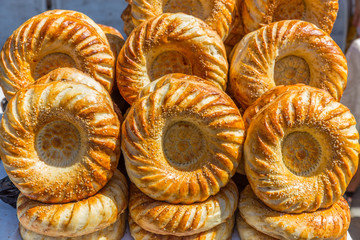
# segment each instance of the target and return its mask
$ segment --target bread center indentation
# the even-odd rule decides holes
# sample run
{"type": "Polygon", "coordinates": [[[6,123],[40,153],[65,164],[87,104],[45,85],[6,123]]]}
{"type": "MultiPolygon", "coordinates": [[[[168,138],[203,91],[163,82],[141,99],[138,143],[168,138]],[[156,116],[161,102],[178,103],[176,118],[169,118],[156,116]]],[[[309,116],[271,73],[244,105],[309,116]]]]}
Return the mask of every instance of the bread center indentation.
{"type": "Polygon", "coordinates": [[[177,51],[167,51],[158,55],[154,60],[151,67],[150,72],[150,76],[152,80],[155,80],[167,74],[174,73],[181,73],[185,74],[192,75],[192,67],[191,63],[188,58],[187,58],[181,53],[177,51]]]}
{"type": "Polygon", "coordinates": [[[169,127],[165,133],[163,140],[163,148],[165,156],[171,165],[178,167],[189,167],[197,162],[197,161],[201,156],[204,149],[204,140],[203,135],[200,129],[194,124],[189,122],[184,121],[180,121],[173,124],[169,127]]]}
{"type": "Polygon", "coordinates": [[[65,167],[72,165],[78,154],[81,147],[81,139],[80,134],[78,130],[74,125],[67,121],[57,120],[44,125],[37,134],[35,138],[36,144],[35,144],[38,155],[41,160],[47,164],[52,166],[65,167]]]}
{"type": "Polygon", "coordinates": [[[273,13],[273,18],[272,22],[276,22],[279,21],[292,19],[295,20],[300,20],[304,19],[305,12],[306,10],[306,6],[304,2],[304,0],[292,0],[290,1],[278,1],[278,3],[273,13]]]}
{"type": "Polygon", "coordinates": [[[276,85],[293,85],[299,83],[303,83],[308,85],[310,81],[310,71],[308,63],[302,58],[301,57],[293,56],[288,56],[279,60],[275,63],[274,72],[274,80],[276,85]]]}
{"type": "Polygon", "coordinates": [[[62,53],[53,53],[49,54],[44,57],[37,63],[33,72],[33,77],[35,80],[58,68],[65,67],[76,67],[76,64],[72,57],[66,54],[62,53]]]}
{"type": "Polygon", "coordinates": [[[320,164],[321,154],[321,148],[319,143],[310,133],[297,131],[291,133],[284,138],[282,146],[282,151],[283,161],[285,165],[290,171],[296,175],[301,176],[312,176],[317,170],[320,164]]]}

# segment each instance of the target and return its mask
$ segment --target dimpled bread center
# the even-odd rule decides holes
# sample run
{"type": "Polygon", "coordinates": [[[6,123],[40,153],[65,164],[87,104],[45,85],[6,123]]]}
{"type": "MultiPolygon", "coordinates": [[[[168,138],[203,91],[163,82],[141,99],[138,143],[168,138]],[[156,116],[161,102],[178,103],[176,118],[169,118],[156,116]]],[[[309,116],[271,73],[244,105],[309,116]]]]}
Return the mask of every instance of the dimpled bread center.
{"type": "Polygon", "coordinates": [[[173,165],[177,167],[188,167],[196,162],[202,154],[204,147],[204,143],[203,136],[199,128],[193,124],[185,121],[180,121],[170,126],[166,132],[163,141],[163,147],[167,160],[173,165]]]}
{"type": "Polygon", "coordinates": [[[275,9],[273,14],[273,18],[272,22],[276,22],[277,21],[293,19],[301,20],[305,14],[305,5],[303,0],[292,0],[288,1],[279,1],[278,5],[275,9]]]}
{"type": "Polygon", "coordinates": [[[190,62],[184,55],[177,51],[168,51],[163,53],[162,53],[156,57],[152,65],[150,72],[150,76],[152,80],[155,80],[167,74],[174,73],[181,73],[185,74],[192,75],[192,66],[190,62]]]}
{"type": "Polygon", "coordinates": [[[201,1],[197,0],[169,0],[165,2],[163,6],[163,12],[166,13],[176,13],[181,12],[186,14],[191,15],[204,20],[206,18],[206,14],[204,10],[205,9],[206,9],[203,5],[201,1]]]}
{"type": "Polygon", "coordinates": [[[51,122],[42,127],[36,136],[36,148],[39,158],[44,162],[49,165],[54,166],[59,166],[64,167],[72,165],[79,152],[81,141],[79,132],[77,128],[69,122],[61,120],[51,122]]]}
{"type": "Polygon", "coordinates": [[[290,171],[296,175],[301,176],[310,176],[315,173],[317,169],[320,164],[321,148],[317,140],[313,136],[306,132],[293,132],[286,136],[283,142],[282,148],[282,152],[283,160],[285,165],[290,171]]]}
{"type": "Polygon", "coordinates": [[[310,71],[309,66],[306,61],[302,58],[294,56],[288,56],[281,59],[275,63],[274,74],[274,80],[276,85],[291,85],[299,83],[303,83],[308,85],[310,81],[310,71]]]}
{"type": "Polygon", "coordinates": [[[76,67],[75,61],[68,55],[63,53],[54,53],[47,55],[40,60],[37,64],[34,70],[33,75],[34,79],[37,79],[58,68],[65,67],[76,67]]]}

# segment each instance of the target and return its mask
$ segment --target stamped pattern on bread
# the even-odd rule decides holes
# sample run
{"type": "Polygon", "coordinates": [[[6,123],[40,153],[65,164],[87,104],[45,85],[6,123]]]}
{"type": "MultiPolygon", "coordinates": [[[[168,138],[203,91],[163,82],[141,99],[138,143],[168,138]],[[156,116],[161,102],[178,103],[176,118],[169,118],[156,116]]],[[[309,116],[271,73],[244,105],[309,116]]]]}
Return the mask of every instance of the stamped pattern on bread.
{"type": "Polygon", "coordinates": [[[0,153],[6,171],[10,178],[23,194],[32,199],[49,203],[67,202],[79,200],[93,195],[98,191],[110,180],[117,165],[120,152],[120,123],[107,97],[94,89],[82,84],[67,81],[55,82],[44,84],[32,85],[19,91],[9,102],[1,122],[0,131],[0,153]]]}
{"type": "Polygon", "coordinates": [[[226,89],[228,65],[226,58],[225,48],[219,36],[200,20],[188,15],[180,13],[176,14],[164,14],[158,17],[154,18],[143,24],[133,31],[127,40],[119,55],[117,62],[117,85],[121,94],[128,103],[133,104],[142,88],[151,82],[167,74],[174,73],[182,73],[197,76],[210,81],[222,89],[226,89]]]}
{"type": "Polygon", "coordinates": [[[347,62],[343,53],[336,43],[326,33],[310,23],[294,20],[273,23],[262,28],[245,36],[233,52],[231,63],[229,80],[232,93],[238,102],[245,108],[254,103],[254,101],[266,92],[278,85],[290,85],[298,83],[303,83],[315,87],[327,90],[336,100],[340,100],[346,86],[347,78],[347,62]]]}
{"type": "Polygon", "coordinates": [[[216,87],[200,82],[188,80],[184,81],[179,80],[174,77],[137,101],[130,110],[122,126],[122,148],[129,177],[140,190],[152,198],[160,201],[189,204],[194,202],[206,200],[209,196],[214,195],[227,184],[230,178],[235,172],[241,158],[244,128],[241,116],[232,100],[226,94],[216,87]],[[194,153],[191,149],[198,149],[194,153]]]}
{"type": "Polygon", "coordinates": [[[74,67],[90,75],[96,80],[100,82],[109,92],[112,89],[114,73],[115,60],[105,35],[100,28],[87,17],[81,13],[70,11],[66,11],[52,10],[36,16],[30,19],[22,25],[8,38],[0,54],[0,83],[5,95],[8,100],[20,89],[30,84],[40,77],[59,67],[74,67]]]}
{"type": "Polygon", "coordinates": [[[244,147],[245,168],[248,179],[256,195],[268,206],[278,211],[297,213],[310,212],[329,207],[339,200],[344,193],[350,181],[358,167],[358,158],[360,147],[358,142],[359,136],[355,126],[356,122],[354,117],[348,108],[337,102],[326,91],[306,86],[295,86],[293,91],[288,90],[257,113],[250,123],[244,147]]]}

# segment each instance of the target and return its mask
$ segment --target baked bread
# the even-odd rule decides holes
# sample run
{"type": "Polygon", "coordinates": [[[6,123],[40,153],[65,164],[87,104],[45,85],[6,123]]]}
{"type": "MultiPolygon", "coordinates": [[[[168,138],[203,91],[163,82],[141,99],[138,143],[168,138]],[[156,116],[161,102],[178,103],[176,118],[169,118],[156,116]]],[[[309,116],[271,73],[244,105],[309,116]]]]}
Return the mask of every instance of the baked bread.
{"type": "Polygon", "coordinates": [[[107,99],[107,100],[113,104],[113,108],[119,120],[120,124],[120,126],[123,120],[122,112],[121,111],[117,105],[111,98],[108,91],[98,82],[94,79],[92,78],[88,75],[74,68],[57,68],[34,82],[34,84],[40,84],[49,83],[53,81],[71,81],[87,85],[87,86],[91,87],[104,95],[107,99]]]}
{"type": "Polygon", "coordinates": [[[169,73],[183,73],[191,75],[195,75],[212,82],[222,89],[226,88],[228,65],[224,46],[218,35],[213,31],[202,21],[194,17],[180,13],[175,14],[163,14],[146,22],[134,30],[127,40],[118,57],[116,70],[117,76],[117,83],[120,93],[128,103],[133,104],[142,88],[151,82],[169,73]]]}
{"type": "Polygon", "coordinates": [[[127,207],[128,201],[128,188],[125,177],[116,169],[114,176],[105,187],[93,196],[76,202],[72,202],[64,204],[47,204],[32,200],[20,194],[17,201],[17,213],[19,221],[23,227],[33,232],[44,235],[58,237],[76,237],[92,233],[105,228],[116,222],[120,215],[124,212],[127,207]]]}
{"type": "Polygon", "coordinates": [[[20,89],[30,84],[42,76],[59,67],[74,67],[88,74],[103,85],[110,92],[113,84],[115,60],[105,35],[98,25],[85,15],[78,12],[57,10],[51,10],[36,16],[30,19],[20,26],[7,40],[0,53],[0,84],[4,92],[5,96],[8,100],[20,89]]]}
{"type": "Polygon", "coordinates": [[[121,15],[121,19],[123,20],[124,24],[124,31],[127,36],[129,36],[133,30],[134,30],[135,26],[132,20],[131,11],[131,4],[129,4],[124,10],[121,15]]]}
{"type": "Polygon", "coordinates": [[[281,85],[274,88],[269,91],[268,91],[255,101],[252,105],[247,108],[243,115],[244,125],[245,123],[245,129],[247,129],[248,128],[250,124],[252,119],[256,116],[256,114],[260,112],[264,109],[270,104],[274,101],[279,98],[285,93],[289,91],[307,89],[307,86],[303,84],[297,84],[293,85],[289,85],[285,86],[281,85]]]}
{"type": "Polygon", "coordinates": [[[97,231],[92,233],[76,237],[53,237],[40,234],[30,231],[25,228],[20,224],[19,223],[19,228],[20,234],[23,240],[118,240],[122,238],[125,232],[126,223],[126,219],[127,213],[122,213],[116,222],[103,229],[97,231]]]}
{"type": "Polygon", "coordinates": [[[104,32],[109,43],[115,59],[117,59],[119,53],[125,42],[123,37],[120,32],[116,29],[110,26],[105,25],[101,24],[98,24],[100,27],[104,32]]]}
{"type": "Polygon", "coordinates": [[[226,221],[233,216],[238,204],[239,192],[234,182],[232,180],[215,195],[202,202],[191,204],[171,204],[164,202],[154,200],[142,193],[135,185],[131,185],[130,189],[129,210],[129,214],[133,220],[145,230],[154,233],[164,235],[186,236],[195,234],[209,230],[226,221]]]}
{"type": "Polygon", "coordinates": [[[207,231],[193,235],[188,236],[184,236],[162,235],[153,233],[147,231],[143,229],[133,221],[129,216],[129,224],[131,236],[136,240],[150,240],[148,239],[155,240],[230,240],[232,235],[234,225],[234,221],[235,217],[231,217],[225,222],[207,231]]]}
{"type": "Polygon", "coordinates": [[[110,180],[117,165],[120,154],[120,126],[119,121],[113,109],[112,103],[101,93],[83,84],[67,81],[55,81],[51,83],[32,85],[20,90],[9,102],[6,110],[1,121],[0,132],[0,154],[6,171],[11,180],[22,193],[31,199],[49,203],[55,203],[77,201],[95,194],[110,180]]]}
{"type": "Polygon", "coordinates": [[[250,225],[246,223],[239,213],[237,213],[236,216],[236,225],[239,236],[241,240],[276,240],[279,238],[274,238],[270,236],[264,234],[258,231],[254,228],[250,226],[250,225]]]}
{"type": "Polygon", "coordinates": [[[360,147],[358,142],[359,136],[355,126],[356,122],[348,108],[334,100],[326,91],[306,86],[294,86],[294,90],[288,90],[270,103],[259,112],[255,116],[251,121],[248,129],[244,147],[245,169],[249,182],[257,196],[268,206],[278,211],[297,213],[305,212],[312,212],[322,208],[327,208],[334,204],[344,193],[358,166],[358,158],[360,147]]]}
{"type": "Polygon", "coordinates": [[[254,194],[250,186],[247,186],[240,196],[239,207],[240,213],[243,219],[245,219],[248,224],[257,230],[272,237],[282,239],[297,239],[301,240],[322,239],[339,239],[346,235],[350,224],[351,219],[349,206],[344,198],[342,198],[329,208],[316,211],[312,213],[290,214],[275,211],[263,204],[261,200],[254,194]]]}
{"type": "Polygon", "coordinates": [[[244,0],[242,12],[242,16],[246,31],[249,32],[254,31],[264,26],[264,25],[283,20],[293,20],[295,19],[310,22],[314,24],[329,34],[330,34],[337,16],[338,8],[338,0],[293,0],[289,1],[279,0],[260,0],[256,1],[250,0],[244,0]]]}
{"type": "Polygon", "coordinates": [[[72,81],[78,83],[84,84],[96,90],[105,96],[110,103],[112,101],[110,97],[109,92],[98,82],[93,78],[81,71],[75,68],[57,68],[40,78],[35,81],[34,84],[43,84],[50,83],[54,81],[72,81]]]}
{"type": "Polygon", "coordinates": [[[245,35],[244,26],[241,13],[242,11],[242,7],[244,0],[236,0],[235,15],[233,23],[229,34],[224,41],[224,44],[226,48],[227,54],[228,57],[233,48],[245,35]]]}
{"type": "Polygon", "coordinates": [[[235,15],[236,0],[217,0],[203,1],[183,0],[180,2],[176,0],[133,0],[131,6],[131,11],[133,23],[137,26],[150,19],[158,16],[164,13],[177,13],[181,12],[193,16],[202,20],[208,24],[222,39],[226,38],[234,21],[235,15]]]}
{"type": "Polygon", "coordinates": [[[339,101],[346,86],[347,76],[347,62],[343,53],[336,43],[326,33],[319,29],[314,24],[295,20],[277,22],[266,26],[244,37],[238,45],[233,54],[230,69],[230,89],[238,102],[245,108],[249,106],[264,93],[278,85],[292,85],[298,83],[303,83],[315,87],[327,90],[337,101],[339,101]]]}
{"type": "Polygon", "coordinates": [[[143,192],[155,200],[186,204],[202,201],[219,192],[220,188],[226,185],[235,172],[241,158],[244,128],[241,116],[233,101],[222,91],[214,86],[193,80],[188,79],[184,81],[177,78],[183,74],[173,74],[171,78],[164,77],[150,84],[155,87],[136,102],[130,109],[122,126],[122,151],[124,155],[127,171],[130,179],[143,192]]]}

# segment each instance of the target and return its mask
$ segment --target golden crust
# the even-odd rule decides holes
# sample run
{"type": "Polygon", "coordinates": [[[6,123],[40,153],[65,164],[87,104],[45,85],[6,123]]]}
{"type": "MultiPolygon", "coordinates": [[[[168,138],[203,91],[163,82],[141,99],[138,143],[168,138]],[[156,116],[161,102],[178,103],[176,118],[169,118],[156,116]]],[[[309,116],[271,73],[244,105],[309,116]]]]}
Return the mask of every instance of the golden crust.
{"type": "Polygon", "coordinates": [[[239,205],[239,209],[242,217],[250,225],[257,230],[267,235],[282,239],[297,239],[301,240],[322,239],[339,239],[346,235],[350,224],[351,219],[349,206],[344,198],[342,198],[329,208],[316,211],[312,213],[288,214],[274,211],[262,203],[253,192],[250,186],[247,186],[241,194],[239,205]]]}
{"type": "Polygon", "coordinates": [[[359,136],[355,126],[356,122],[348,108],[334,100],[326,91],[306,86],[294,86],[292,90],[288,90],[265,107],[251,120],[244,146],[245,168],[248,179],[256,195],[267,205],[277,211],[292,212],[299,213],[305,211],[310,212],[329,207],[337,201],[345,191],[358,166],[358,158],[360,147],[358,142],[359,136]]]}
{"type": "Polygon", "coordinates": [[[180,236],[164,235],[160,235],[147,231],[143,229],[138,225],[129,217],[130,232],[134,240],[149,240],[147,239],[156,240],[230,240],[232,235],[234,224],[234,216],[223,223],[207,231],[193,235],[187,236],[180,236]]]}
{"type": "Polygon", "coordinates": [[[293,20],[277,22],[266,26],[244,37],[232,54],[230,72],[230,88],[236,100],[246,108],[250,105],[263,94],[277,85],[292,85],[296,83],[304,83],[308,85],[327,90],[335,99],[339,101],[345,88],[347,79],[347,62],[345,57],[338,45],[324,32],[311,23],[293,20]]]}
{"type": "Polygon", "coordinates": [[[165,82],[151,92],[140,99],[132,106],[122,126],[122,149],[125,159],[127,171],[130,178],[140,190],[152,198],[160,201],[189,204],[194,202],[206,200],[209,196],[214,195],[219,191],[221,187],[225,186],[234,174],[241,158],[244,128],[241,116],[233,101],[222,91],[214,86],[192,80],[182,81],[175,77],[165,82]]]}
{"type": "Polygon", "coordinates": [[[23,227],[33,232],[49,236],[60,237],[77,237],[97,231],[107,227],[116,222],[119,216],[124,212],[127,207],[128,201],[128,188],[125,177],[117,169],[113,177],[106,186],[93,196],[76,202],[72,202],[64,204],[47,204],[32,200],[20,194],[17,201],[17,213],[19,221],[23,227]]]}
{"type": "Polygon", "coordinates": [[[1,121],[0,132],[0,153],[6,171],[10,178],[23,194],[32,199],[49,203],[54,203],[76,201],[93,195],[97,192],[110,180],[117,165],[120,154],[120,126],[119,121],[113,109],[112,103],[102,94],[86,85],[68,81],[55,82],[44,84],[32,85],[20,90],[9,102],[6,110],[1,121]]]}
{"type": "Polygon", "coordinates": [[[33,17],[20,26],[7,40],[0,54],[1,58],[0,63],[0,83],[5,95],[8,100],[20,89],[28,85],[33,82],[38,78],[59,67],[74,67],[88,74],[103,85],[109,91],[112,89],[114,73],[115,60],[105,36],[99,26],[86,16],[80,13],[72,11],[52,10],[33,17]]]}
{"type": "Polygon", "coordinates": [[[229,55],[232,49],[245,35],[244,27],[242,17],[241,15],[243,2],[245,0],[236,0],[235,16],[232,25],[230,32],[226,39],[224,41],[225,46],[226,46],[228,55],[229,55]]]}
{"type": "Polygon", "coordinates": [[[103,229],[99,230],[95,232],[80,236],[76,237],[53,237],[40,234],[28,230],[21,225],[21,223],[19,224],[19,228],[20,234],[23,240],[118,240],[122,238],[125,232],[126,223],[126,219],[127,213],[122,213],[116,222],[103,229]]]}
{"type": "Polygon", "coordinates": [[[239,213],[237,213],[236,216],[236,225],[239,236],[241,240],[275,240],[279,238],[274,238],[270,236],[264,234],[258,231],[254,228],[250,226],[250,225],[246,223],[239,213]]]}
{"type": "Polygon", "coordinates": [[[100,27],[104,32],[109,43],[115,59],[117,59],[119,53],[125,42],[123,37],[120,32],[116,29],[110,26],[105,25],[101,24],[98,24],[100,27]]]}
{"type": "Polygon", "coordinates": [[[226,38],[234,21],[235,15],[236,0],[212,0],[208,1],[200,0],[202,1],[183,0],[179,5],[179,1],[169,0],[168,1],[162,0],[133,0],[131,6],[131,11],[133,22],[136,26],[152,18],[157,17],[164,13],[178,13],[180,12],[191,15],[202,20],[208,24],[222,39],[226,38]]]}
{"type": "Polygon", "coordinates": [[[294,85],[282,86],[278,86],[272,89],[264,94],[259,98],[250,106],[248,107],[244,113],[243,118],[245,126],[245,130],[246,129],[250,126],[251,120],[269,104],[270,104],[278,98],[288,91],[300,90],[306,88],[306,85],[302,84],[298,84],[294,85]]]}
{"type": "Polygon", "coordinates": [[[131,4],[129,4],[124,10],[121,15],[121,19],[123,20],[124,24],[124,32],[128,37],[135,28],[135,26],[132,20],[131,11],[131,4]]]}
{"type": "Polygon", "coordinates": [[[202,202],[191,204],[171,204],[164,202],[154,200],[144,194],[132,184],[130,188],[129,214],[134,221],[145,230],[154,233],[163,235],[186,236],[192,235],[209,230],[226,221],[233,216],[238,204],[239,192],[234,182],[231,179],[230,182],[215,195],[202,202]]]}
{"type": "Polygon", "coordinates": [[[44,84],[49,83],[55,81],[72,81],[78,83],[84,84],[96,90],[105,96],[109,102],[112,102],[111,98],[108,91],[98,82],[93,78],[81,71],[75,68],[58,68],[38,79],[33,83],[36,84],[44,84]]]}
{"type": "Polygon", "coordinates": [[[292,20],[294,19],[306,21],[314,24],[329,34],[330,34],[337,16],[338,8],[338,0],[294,0],[285,2],[280,0],[244,0],[242,12],[242,16],[245,26],[247,32],[251,32],[256,30],[267,24],[282,20],[292,20]]]}
{"type": "Polygon", "coordinates": [[[226,89],[228,65],[226,58],[225,48],[219,36],[213,31],[202,21],[194,17],[180,13],[176,14],[163,14],[156,18],[151,19],[134,30],[127,40],[118,57],[116,70],[118,88],[121,94],[128,103],[133,104],[142,88],[151,82],[169,73],[183,73],[197,76],[212,82],[222,89],[226,89]]]}

